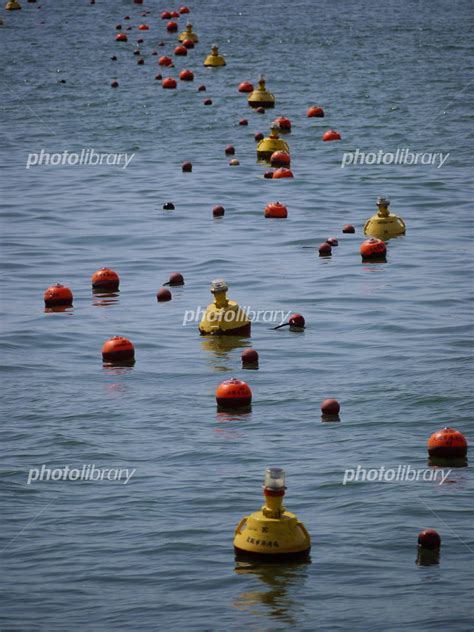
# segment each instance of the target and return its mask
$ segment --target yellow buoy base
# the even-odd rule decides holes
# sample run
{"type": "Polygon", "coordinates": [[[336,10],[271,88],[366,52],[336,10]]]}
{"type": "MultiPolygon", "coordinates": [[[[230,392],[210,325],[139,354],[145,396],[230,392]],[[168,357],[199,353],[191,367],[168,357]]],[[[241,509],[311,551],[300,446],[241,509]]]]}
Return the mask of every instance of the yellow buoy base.
{"type": "Polygon", "coordinates": [[[282,506],[282,512],[279,518],[267,517],[264,512],[267,507],[263,506],[261,511],[255,512],[241,520],[235,531],[234,548],[237,555],[256,557],[261,557],[269,559],[293,558],[294,559],[308,557],[311,547],[311,539],[304,526],[293,513],[286,511],[282,506]]]}
{"type": "Polygon", "coordinates": [[[185,31],[178,35],[178,41],[183,42],[187,40],[191,40],[195,43],[199,43],[199,39],[197,34],[191,31],[185,31]]]}
{"type": "Polygon", "coordinates": [[[21,10],[22,8],[20,4],[20,3],[15,0],[10,0],[6,3],[5,7],[5,10],[21,10]]]}
{"type": "Polygon", "coordinates": [[[220,55],[215,55],[211,54],[206,57],[206,58],[204,62],[204,66],[209,67],[215,67],[226,66],[226,63],[224,57],[220,55]]]}
{"type": "Polygon", "coordinates": [[[235,301],[228,300],[226,305],[222,307],[218,307],[215,303],[211,303],[207,308],[199,325],[199,330],[201,334],[219,335],[250,335],[251,324],[246,314],[235,301]]]}
{"type": "Polygon", "coordinates": [[[263,139],[257,144],[257,159],[260,161],[269,162],[272,154],[276,151],[283,151],[289,153],[289,147],[287,143],[283,140],[279,138],[270,136],[263,139]]]}
{"type": "Polygon", "coordinates": [[[406,227],[404,221],[396,215],[391,213],[383,217],[378,214],[376,214],[367,221],[364,227],[364,234],[368,236],[377,238],[385,241],[385,240],[403,235],[406,233],[406,227]]]}

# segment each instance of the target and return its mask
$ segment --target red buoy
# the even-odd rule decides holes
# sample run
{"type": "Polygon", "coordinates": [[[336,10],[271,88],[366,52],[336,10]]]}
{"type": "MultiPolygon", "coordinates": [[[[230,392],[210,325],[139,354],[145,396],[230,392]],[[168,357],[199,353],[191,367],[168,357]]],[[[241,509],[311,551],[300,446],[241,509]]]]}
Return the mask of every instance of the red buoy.
{"type": "Polygon", "coordinates": [[[326,415],[338,415],[340,411],[340,406],[339,402],[335,399],[325,399],[321,404],[321,412],[326,415]]]}
{"type": "Polygon", "coordinates": [[[210,98],[206,99],[203,102],[204,105],[212,105],[213,103],[212,99],[208,99],[210,98]]]}
{"type": "Polygon", "coordinates": [[[161,67],[162,66],[168,67],[173,65],[173,62],[171,58],[167,56],[161,56],[158,61],[158,63],[161,67]]]}
{"type": "Polygon", "coordinates": [[[47,307],[68,306],[72,305],[73,299],[73,295],[71,290],[61,284],[57,283],[57,284],[49,287],[44,293],[44,298],[45,306],[47,307]]]}
{"type": "Polygon", "coordinates": [[[329,237],[328,239],[327,237],[326,243],[327,243],[332,247],[338,246],[338,242],[337,238],[333,237],[329,237]]]}
{"type": "Polygon", "coordinates": [[[214,217],[220,217],[224,216],[225,212],[225,211],[224,207],[219,205],[220,206],[215,206],[212,211],[214,217]]]}
{"type": "Polygon", "coordinates": [[[172,295],[170,291],[166,288],[163,287],[158,290],[156,297],[158,302],[166,302],[172,300],[172,295]]]}
{"type": "Polygon", "coordinates": [[[225,147],[225,151],[224,149],[226,155],[233,155],[235,154],[235,150],[234,146],[230,145],[229,145],[225,147]]]}
{"type": "Polygon", "coordinates": [[[150,27],[146,24],[141,24],[138,26],[138,30],[142,31],[149,30],[150,27]]]}
{"type": "Polygon", "coordinates": [[[171,21],[169,22],[168,22],[166,27],[168,32],[175,32],[178,30],[178,26],[176,22],[172,21],[171,21]]]}
{"type": "Polygon", "coordinates": [[[278,117],[272,122],[275,124],[279,126],[280,130],[281,131],[285,133],[290,133],[292,128],[290,119],[289,119],[285,117],[278,117]]]}
{"type": "Polygon", "coordinates": [[[320,257],[321,256],[331,256],[332,254],[332,249],[330,244],[326,242],[322,242],[324,243],[321,243],[318,249],[320,257]]]}
{"type": "Polygon", "coordinates": [[[128,40],[128,36],[124,33],[119,33],[115,36],[115,40],[118,41],[123,42],[127,42],[128,40]]]}
{"type": "Polygon", "coordinates": [[[347,224],[343,226],[342,231],[343,233],[348,234],[353,234],[355,233],[355,229],[353,225],[347,224]]]}
{"type": "Polygon", "coordinates": [[[180,15],[178,11],[175,11],[171,12],[171,17],[174,18],[179,18],[180,16],[180,15]]]}
{"type": "Polygon", "coordinates": [[[441,544],[441,539],[437,531],[433,529],[425,529],[419,533],[418,538],[418,545],[429,550],[435,550],[440,548],[441,544]]]}
{"type": "Polygon", "coordinates": [[[242,368],[249,369],[254,369],[258,368],[259,362],[259,357],[258,353],[255,349],[249,348],[243,351],[241,355],[242,368]]]}
{"type": "Polygon", "coordinates": [[[244,93],[248,93],[253,92],[254,88],[251,82],[243,82],[239,84],[238,90],[239,92],[244,93]]]}
{"type": "Polygon", "coordinates": [[[114,336],[105,342],[102,348],[102,358],[104,362],[125,362],[130,363],[134,362],[135,351],[134,346],[131,341],[124,337],[118,336],[114,336]]]}
{"type": "Polygon", "coordinates": [[[247,126],[248,124],[248,120],[246,119],[242,119],[239,121],[239,125],[242,126],[247,126]]]}
{"type": "Polygon", "coordinates": [[[194,79],[194,74],[191,70],[187,69],[185,69],[181,71],[179,75],[179,79],[183,81],[193,81],[194,79]]]}
{"type": "Polygon", "coordinates": [[[220,383],[215,392],[216,400],[219,409],[226,410],[231,410],[248,408],[251,404],[252,398],[252,392],[249,386],[243,381],[233,378],[220,383]]]}
{"type": "Polygon", "coordinates": [[[291,162],[290,154],[284,151],[276,151],[271,154],[270,163],[272,167],[289,167],[291,162]]]}
{"type": "Polygon", "coordinates": [[[119,82],[115,80],[111,82],[111,87],[114,88],[120,87],[119,86],[119,82]]]}
{"type": "Polygon", "coordinates": [[[305,327],[305,321],[304,317],[300,314],[295,313],[297,314],[292,314],[289,318],[288,322],[290,326],[290,329],[298,330],[306,328],[305,327]]]}
{"type": "Polygon", "coordinates": [[[259,132],[257,132],[254,136],[255,141],[258,142],[264,138],[264,137],[263,133],[259,132]]]}
{"type": "Polygon", "coordinates": [[[275,170],[272,175],[272,179],[290,178],[294,178],[293,173],[290,169],[282,167],[275,170]]]}
{"type": "Polygon", "coordinates": [[[446,427],[437,431],[430,436],[427,444],[428,448],[428,452],[431,457],[452,458],[462,458],[466,457],[468,449],[468,444],[464,435],[460,432],[452,428],[446,427]]]}
{"type": "Polygon", "coordinates": [[[183,163],[182,164],[182,171],[185,172],[192,172],[192,163],[190,162],[185,162],[183,163]]]}
{"type": "Polygon", "coordinates": [[[163,89],[176,89],[177,85],[176,79],[169,77],[162,79],[162,85],[163,89]]]}
{"type": "Polygon", "coordinates": [[[341,140],[341,136],[340,133],[334,130],[328,130],[323,134],[322,139],[324,142],[331,141],[341,140]]]}
{"type": "Polygon", "coordinates": [[[198,87],[198,90],[199,92],[206,91],[206,86],[202,84],[198,87]]]}
{"type": "Polygon", "coordinates": [[[179,10],[179,13],[183,15],[184,14],[188,14],[190,13],[190,9],[186,6],[182,6],[179,10]]]}
{"type": "Polygon", "coordinates": [[[187,48],[183,45],[179,45],[175,48],[174,53],[177,56],[187,56],[187,48]]]}
{"type": "Polygon", "coordinates": [[[141,58],[137,60],[137,65],[142,65],[144,64],[144,60],[145,59],[141,58]]]}
{"type": "Polygon", "coordinates": [[[161,13],[161,19],[166,20],[170,20],[171,18],[172,17],[170,12],[166,11],[165,11],[161,13]]]}
{"type": "Polygon", "coordinates": [[[168,283],[170,286],[180,286],[184,285],[184,278],[182,274],[178,272],[174,272],[170,274],[170,275],[168,283]]]}
{"type": "Polygon", "coordinates": [[[386,256],[386,247],[385,243],[381,240],[375,238],[371,238],[366,240],[361,244],[360,249],[360,253],[363,261],[378,260],[385,260],[386,256]]]}
{"type": "Polygon", "coordinates": [[[274,174],[275,173],[269,170],[264,172],[264,178],[267,179],[272,179],[274,174]]]}
{"type": "Polygon", "coordinates": [[[187,39],[183,41],[182,44],[186,49],[193,49],[195,45],[193,41],[188,39],[187,39]]]}
{"type": "Polygon", "coordinates": [[[265,218],[287,218],[288,214],[287,207],[278,202],[270,203],[265,207],[264,214],[265,218]]]}
{"type": "Polygon", "coordinates": [[[325,116],[323,108],[319,106],[313,106],[308,109],[307,113],[307,117],[323,117],[325,116]]]}
{"type": "Polygon", "coordinates": [[[92,287],[95,289],[113,290],[117,290],[119,288],[120,280],[119,276],[116,272],[111,269],[107,268],[101,268],[94,273],[91,278],[92,287]]]}

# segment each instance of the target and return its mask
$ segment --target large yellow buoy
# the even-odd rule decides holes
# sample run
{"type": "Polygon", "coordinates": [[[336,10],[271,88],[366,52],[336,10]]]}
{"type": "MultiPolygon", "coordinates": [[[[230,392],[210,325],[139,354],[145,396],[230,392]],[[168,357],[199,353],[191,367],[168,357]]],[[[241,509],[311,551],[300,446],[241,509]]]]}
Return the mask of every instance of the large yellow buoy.
{"type": "Polygon", "coordinates": [[[20,3],[15,0],[10,0],[6,3],[5,7],[5,10],[21,10],[22,8],[20,4],[20,3]]]}
{"type": "Polygon", "coordinates": [[[260,511],[255,512],[241,520],[235,531],[234,544],[234,550],[238,559],[258,559],[275,560],[286,559],[290,560],[305,559],[309,557],[311,546],[310,536],[304,526],[293,513],[288,512],[282,503],[285,492],[285,474],[282,468],[269,468],[265,470],[264,493],[265,503],[260,511]]]}
{"type": "Polygon", "coordinates": [[[390,200],[382,197],[378,197],[377,202],[378,212],[367,221],[364,227],[364,233],[369,236],[377,238],[385,241],[391,238],[397,237],[406,233],[406,227],[403,219],[394,214],[390,213],[389,208],[390,200]]]}
{"type": "Polygon", "coordinates": [[[273,108],[275,105],[275,98],[273,94],[266,90],[266,81],[263,75],[259,79],[258,84],[258,88],[251,93],[248,98],[248,103],[251,107],[256,108],[260,107],[269,108],[273,108]]]}
{"type": "Polygon", "coordinates": [[[214,302],[207,307],[199,326],[200,333],[204,335],[227,335],[250,336],[251,327],[251,323],[246,314],[235,301],[229,300],[227,296],[228,287],[225,281],[221,279],[217,279],[211,282],[211,292],[214,296],[214,302]]]}
{"type": "Polygon", "coordinates": [[[256,152],[257,150],[257,160],[266,163],[270,163],[270,159],[273,153],[277,151],[283,151],[289,153],[289,147],[285,140],[280,139],[278,132],[280,131],[279,125],[272,122],[270,136],[262,139],[257,145],[256,152]]]}
{"type": "Polygon", "coordinates": [[[209,67],[216,67],[225,66],[226,64],[225,60],[223,56],[219,54],[218,50],[218,46],[214,44],[211,49],[211,54],[207,56],[204,62],[204,66],[209,67]]]}
{"type": "Polygon", "coordinates": [[[189,21],[186,25],[186,30],[179,34],[178,39],[181,43],[187,40],[190,40],[195,43],[198,43],[199,39],[197,34],[193,32],[192,27],[193,29],[192,25],[189,21]]]}

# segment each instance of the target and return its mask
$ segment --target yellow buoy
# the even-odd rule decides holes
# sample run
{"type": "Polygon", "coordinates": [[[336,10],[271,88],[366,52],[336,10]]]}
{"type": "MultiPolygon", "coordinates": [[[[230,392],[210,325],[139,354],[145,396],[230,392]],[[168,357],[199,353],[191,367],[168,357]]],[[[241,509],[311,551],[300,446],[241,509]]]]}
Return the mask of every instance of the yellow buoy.
{"type": "Polygon", "coordinates": [[[308,559],[311,547],[310,537],[306,529],[293,513],[288,512],[282,503],[285,492],[285,474],[282,468],[269,468],[265,470],[264,491],[265,503],[261,510],[243,518],[235,530],[234,547],[237,559],[256,558],[271,560],[288,559],[308,559]]]}
{"type": "Polygon", "coordinates": [[[248,103],[251,107],[255,108],[260,107],[269,108],[273,108],[275,105],[275,98],[273,94],[266,90],[266,81],[263,75],[259,79],[258,84],[258,88],[251,93],[248,98],[248,103]]]}
{"type": "Polygon", "coordinates": [[[198,43],[199,39],[197,34],[192,31],[192,24],[188,22],[186,25],[186,30],[179,34],[178,39],[181,42],[185,42],[183,41],[190,40],[194,42],[194,43],[198,43]]]}
{"type": "Polygon", "coordinates": [[[22,8],[20,4],[20,3],[15,0],[10,0],[6,3],[5,7],[5,10],[21,10],[22,8]]]}
{"type": "Polygon", "coordinates": [[[390,200],[380,197],[377,200],[378,212],[367,221],[364,227],[364,234],[386,241],[388,239],[400,236],[406,234],[406,227],[403,219],[394,214],[390,213],[389,208],[390,200]]]}
{"type": "Polygon", "coordinates": [[[228,299],[227,296],[228,287],[225,281],[220,278],[211,282],[211,292],[214,296],[214,302],[207,307],[199,326],[200,333],[204,335],[225,335],[250,336],[251,324],[244,310],[242,310],[236,302],[228,299]]]}
{"type": "Polygon", "coordinates": [[[214,44],[211,49],[211,54],[207,56],[204,62],[204,66],[209,67],[214,67],[225,66],[226,64],[225,60],[223,56],[219,54],[218,50],[218,46],[214,44]]]}
{"type": "Polygon", "coordinates": [[[262,162],[269,163],[272,154],[276,151],[283,151],[289,153],[289,147],[285,140],[280,139],[278,132],[280,131],[279,125],[275,123],[272,123],[270,136],[262,139],[257,145],[256,152],[257,150],[257,160],[262,162]]]}

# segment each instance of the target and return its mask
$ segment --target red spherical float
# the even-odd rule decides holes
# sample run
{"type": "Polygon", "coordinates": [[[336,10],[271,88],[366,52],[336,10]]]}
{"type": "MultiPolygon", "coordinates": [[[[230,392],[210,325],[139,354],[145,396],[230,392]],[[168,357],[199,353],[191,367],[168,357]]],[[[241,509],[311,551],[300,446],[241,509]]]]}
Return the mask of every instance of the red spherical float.
{"type": "Polygon", "coordinates": [[[166,20],[170,20],[171,18],[172,17],[170,12],[166,11],[165,11],[161,13],[161,19],[166,20]]]}
{"type": "Polygon", "coordinates": [[[215,206],[212,211],[214,217],[220,217],[224,216],[225,212],[225,210],[223,206],[217,205],[219,206],[215,206]]]}
{"type": "Polygon", "coordinates": [[[119,288],[120,280],[119,276],[114,270],[107,268],[101,268],[94,273],[91,278],[92,287],[95,289],[116,290],[119,288]]]}
{"type": "Polygon", "coordinates": [[[185,69],[181,71],[179,75],[179,79],[183,81],[193,81],[194,79],[194,74],[191,70],[187,69],[185,69]]]}
{"type": "Polygon", "coordinates": [[[264,178],[267,179],[272,179],[274,174],[275,173],[269,170],[265,172],[264,173],[264,178]]]}
{"type": "Polygon", "coordinates": [[[179,13],[183,15],[185,14],[189,14],[190,13],[190,9],[186,6],[181,6],[179,10],[179,13]]]}
{"type": "Polygon", "coordinates": [[[279,202],[269,203],[265,208],[264,213],[265,218],[287,218],[288,214],[287,208],[279,202]]]}
{"type": "Polygon", "coordinates": [[[283,167],[275,170],[272,175],[272,179],[293,178],[293,173],[290,169],[283,167]]]}
{"type": "Polygon", "coordinates": [[[142,65],[144,64],[144,60],[145,59],[141,58],[137,60],[137,65],[142,65]]]}
{"type": "Polygon", "coordinates": [[[332,141],[341,140],[341,136],[340,133],[334,130],[328,130],[323,134],[322,139],[325,142],[332,141]]]}
{"type": "Polygon", "coordinates": [[[176,22],[172,21],[169,21],[166,27],[168,32],[175,32],[178,30],[178,26],[176,22]]]}
{"type": "Polygon", "coordinates": [[[308,109],[307,113],[307,117],[311,118],[312,117],[323,117],[325,116],[323,108],[319,106],[313,106],[308,109]]]}
{"type": "Polygon", "coordinates": [[[162,80],[162,76],[161,74],[157,74],[155,77],[155,80],[162,80]]]}
{"type": "Polygon", "coordinates": [[[430,436],[427,443],[428,452],[431,457],[452,458],[462,458],[466,457],[468,449],[468,444],[464,435],[460,432],[452,428],[446,427],[437,431],[430,436]]]}
{"type": "Polygon", "coordinates": [[[180,15],[178,11],[175,11],[171,12],[171,17],[174,18],[179,18],[180,16],[180,15]]]}
{"type": "Polygon", "coordinates": [[[150,27],[146,24],[141,24],[138,26],[138,30],[143,31],[149,30],[150,27]]]}
{"type": "Polygon", "coordinates": [[[289,119],[285,117],[278,117],[272,122],[277,125],[278,125],[281,131],[287,133],[291,132],[291,128],[292,128],[290,119],[289,119]]]}
{"type": "Polygon", "coordinates": [[[162,87],[165,89],[176,89],[177,85],[177,83],[175,79],[170,77],[168,77],[162,80],[162,87]]]}
{"type": "Polygon", "coordinates": [[[328,239],[327,237],[326,243],[327,243],[332,247],[339,246],[337,238],[333,237],[329,237],[328,239]]]}
{"type": "Polygon", "coordinates": [[[257,132],[254,136],[255,141],[258,142],[262,140],[263,140],[264,136],[263,133],[259,132],[257,132]]]}
{"type": "Polygon", "coordinates": [[[284,151],[276,151],[271,154],[270,163],[272,167],[289,167],[291,162],[290,154],[284,151]]]}
{"type": "Polygon", "coordinates": [[[339,402],[335,399],[325,399],[321,404],[321,412],[325,415],[338,415],[340,411],[340,406],[339,402]]]}
{"type": "Polygon", "coordinates": [[[170,274],[169,281],[164,285],[176,286],[180,286],[184,285],[184,278],[182,274],[178,272],[174,272],[170,274]]]}
{"type": "Polygon", "coordinates": [[[73,295],[71,290],[61,284],[57,283],[57,284],[49,287],[44,293],[44,298],[45,306],[47,307],[68,306],[72,305],[73,299],[73,295]]]}
{"type": "Polygon", "coordinates": [[[206,91],[206,86],[202,84],[198,87],[198,91],[201,92],[206,91]]]}
{"type": "Polygon", "coordinates": [[[249,348],[244,350],[241,355],[242,367],[245,368],[258,368],[259,360],[259,356],[257,351],[253,349],[249,348]]]}
{"type": "Polygon", "coordinates": [[[115,80],[111,82],[111,87],[114,88],[120,87],[119,86],[119,82],[115,80]]]}
{"type": "Polygon", "coordinates": [[[343,233],[348,234],[353,234],[355,233],[355,229],[353,225],[347,224],[343,226],[342,231],[343,233]]]}
{"type": "Polygon", "coordinates": [[[115,36],[115,40],[118,41],[123,42],[127,42],[128,40],[128,36],[124,33],[119,33],[115,36]]]}
{"type": "Polygon", "coordinates": [[[158,290],[156,297],[158,302],[164,302],[171,301],[172,299],[172,295],[169,289],[163,287],[158,290]]]}
{"type": "Polygon", "coordinates": [[[166,56],[161,56],[158,61],[158,64],[161,66],[168,67],[173,65],[173,61],[170,57],[166,56]]]}
{"type": "Polygon", "coordinates": [[[215,392],[216,400],[219,409],[226,410],[244,409],[249,407],[251,405],[252,397],[252,391],[246,382],[233,378],[220,383],[215,392]]]}
{"type": "Polygon", "coordinates": [[[248,93],[253,92],[254,88],[252,83],[248,82],[243,82],[239,84],[238,91],[242,93],[248,93]]]}
{"type": "Polygon", "coordinates": [[[179,45],[175,48],[174,53],[177,56],[187,56],[187,48],[183,45],[179,45]]]}
{"type": "Polygon", "coordinates": [[[290,329],[294,328],[295,329],[304,329],[305,327],[305,321],[304,317],[300,314],[295,313],[290,316],[288,322],[290,326],[290,329]]]}
{"type": "Polygon", "coordinates": [[[212,99],[205,99],[203,102],[203,104],[207,106],[208,105],[212,105],[213,103],[212,99]]]}
{"type": "Polygon", "coordinates": [[[248,124],[248,120],[246,119],[242,119],[239,121],[239,125],[242,126],[247,126],[248,124]]]}
{"type": "Polygon", "coordinates": [[[229,145],[225,147],[225,151],[224,149],[226,155],[233,155],[235,154],[235,150],[234,146],[230,145],[229,145]]]}
{"type": "Polygon", "coordinates": [[[376,238],[371,238],[366,240],[361,244],[360,249],[360,253],[363,260],[384,260],[386,256],[386,246],[384,242],[376,238]]]}
{"type": "Polygon", "coordinates": [[[255,112],[259,113],[260,114],[265,114],[266,111],[264,107],[262,106],[258,106],[260,107],[255,108],[255,112]]]}
{"type": "Polygon", "coordinates": [[[102,348],[102,357],[104,362],[127,362],[129,363],[134,361],[135,351],[134,346],[131,341],[124,337],[120,336],[114,336],[105,342],[102,348]]]}
{"type": "Polygon", "coordinates": [[[441,539],[437,531],[433,529],[425,529],[419,533],[418,538],[418,544],[419,546],[429,550],[436,550],[440,548],[441,544],[441,539]]]}
{"type": "Polygon", "coordinates": [[[182,164],[182,171],[185,172],[192,172],[192,163],[188,161],[183,163],[182,164]]]}
{"type": "Polygon", "coordinates": [[[323,242],[318,248],[319,255],[322,256],[331,256],[332,252],[332,250],[331,245],[326,242],[323,242]]]}

